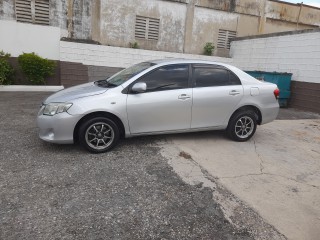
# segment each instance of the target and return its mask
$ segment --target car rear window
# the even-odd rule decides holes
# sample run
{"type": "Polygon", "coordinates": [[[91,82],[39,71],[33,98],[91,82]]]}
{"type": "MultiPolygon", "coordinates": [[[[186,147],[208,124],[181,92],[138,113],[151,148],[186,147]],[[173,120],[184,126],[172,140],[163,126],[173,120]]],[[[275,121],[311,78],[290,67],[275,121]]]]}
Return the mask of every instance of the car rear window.
{"type": "Polygon", "coordinates": [[[213,67],[209,66],[204,66],[206,67],[194,67],[193,71],[194,87],[207,87],[220,86],[237,85],[241,85],[241,83],[238,77],[233,73],[226,69],[222,68],[213,67]]]}

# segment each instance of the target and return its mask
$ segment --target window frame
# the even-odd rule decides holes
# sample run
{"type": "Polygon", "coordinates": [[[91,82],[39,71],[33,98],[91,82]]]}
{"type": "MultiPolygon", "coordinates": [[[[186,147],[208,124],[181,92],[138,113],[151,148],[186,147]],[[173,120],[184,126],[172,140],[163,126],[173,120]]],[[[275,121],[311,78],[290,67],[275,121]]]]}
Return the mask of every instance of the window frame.
{"type": "Polygon", "coordinates": [[[162,65],[152,70],[151,70],[142,76],[141,76],[130,84],[129,85],[126,90],[121,91],[124,93],[131,94],[141,94],[159,92],[168,91],[184,89],[192,88],[192,69],[191,64],[187,63],[174,63],[172,64],[162,65]],[[147,76],[151,74],[159,69],[163,67],[169,66],[173,66],[171,65],[186,65],[188,68],[188,83],[186,88],[169,89],[165,89],[163,90],[159,89],[158,91],[147,91],[139,93],[133,92],[132,89],[133,85],[141,80],[142,78],[147,76]]]}
{"type": "Polygon", "coordinates": [[[206,88],[217,87],[234,86],[242,86],[242,83],[239,77],[229,69],[223,66],[214,64],[192,64],[191,69],[192,67],[192,88],[206,88]],[[197,87],[196,83],[195,74],[195,69],[198,68],[203,68],[218,69],[222,69],[228,72],[229,80],[230,83],[230,75],[232,75],[238,80],[239,84],[232,84],[216,86],[203,86],[197,87]]]}

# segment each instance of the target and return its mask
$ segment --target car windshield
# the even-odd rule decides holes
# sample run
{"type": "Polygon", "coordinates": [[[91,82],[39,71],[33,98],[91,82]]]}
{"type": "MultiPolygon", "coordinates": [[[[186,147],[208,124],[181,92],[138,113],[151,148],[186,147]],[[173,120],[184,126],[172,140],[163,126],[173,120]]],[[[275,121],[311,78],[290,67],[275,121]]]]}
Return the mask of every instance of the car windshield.
{"type": "Polygon", "coordinates": [[[96,85],[103,87],[115,87],[120,85],[124,83],[131,78],[135,76],[146,69],[156,64],[148,62],[144,62],[132,66],[121,71],[109,78],[105,80],[100,80],[95,82],[96,85]]]}

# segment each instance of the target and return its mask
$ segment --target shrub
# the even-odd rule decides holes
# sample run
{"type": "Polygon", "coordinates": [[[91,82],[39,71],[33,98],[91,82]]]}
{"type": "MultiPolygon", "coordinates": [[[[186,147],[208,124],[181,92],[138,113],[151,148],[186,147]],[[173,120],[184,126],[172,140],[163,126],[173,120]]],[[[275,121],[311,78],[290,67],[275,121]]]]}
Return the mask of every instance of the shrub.
{"type": "Polygon", "coordinates": [[[210,42],[207,42],[204,47],[204,54],[207,55],[211,56],[215,47],[214,48],[214,44],[210,42]]]}
{"type": "Polygon", "coordinates": [[[8,59],[10,56],[10,54],[9,53],[5,53],[2,51],[0,51],[0,85],[8,85],[12,84],[13,81],[14,71],[13,67],[9,64],[8,59]]]}
{"type": "Polygon", "coordinates": [[[40,85],[45,84],[45,79],[48,77],[53,75],[54,71],[56,65],[54,61],[46,59],[43,58],[34,53],[23,53],[18,57],[18,61],[21,68],[26,77],[32,84],[36,85],[40,85]]]}
{"type": "Polygon", "coordinates": [[[130,48],[138,49],[139,47],[138,43],[136,42],[131,43],[130,41],[129,46],[130,44],[130,48]]]}

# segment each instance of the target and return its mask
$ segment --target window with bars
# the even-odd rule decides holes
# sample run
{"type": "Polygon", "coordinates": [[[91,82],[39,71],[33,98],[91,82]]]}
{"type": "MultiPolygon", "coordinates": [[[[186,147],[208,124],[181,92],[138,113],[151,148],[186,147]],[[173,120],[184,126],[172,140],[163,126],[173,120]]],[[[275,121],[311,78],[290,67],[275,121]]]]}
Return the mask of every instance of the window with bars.
{"type": "Polygon", "coordinates": [[[159,33],[160,19],[146,17],[140,16],[136,16],[135,31],[135,37],[139,39],[156,40],[160,39],[159,38],[159,33]]]}
{"type": "Polygon", "coordinates": [[[230,41],[231,39],[236,37],[236,31],[231,31],[227,30],[219,29],[218,38],[217,48],[224,49],[230,49],[230,41]]]}
{"type": "Polygon", "coordinates": [[[15,0],[16,19],[19,23],[20,22],[32,23],[44,25],[49,25],[49,0],[15,0]]]}

